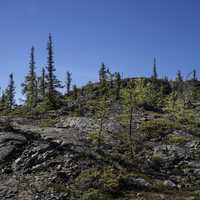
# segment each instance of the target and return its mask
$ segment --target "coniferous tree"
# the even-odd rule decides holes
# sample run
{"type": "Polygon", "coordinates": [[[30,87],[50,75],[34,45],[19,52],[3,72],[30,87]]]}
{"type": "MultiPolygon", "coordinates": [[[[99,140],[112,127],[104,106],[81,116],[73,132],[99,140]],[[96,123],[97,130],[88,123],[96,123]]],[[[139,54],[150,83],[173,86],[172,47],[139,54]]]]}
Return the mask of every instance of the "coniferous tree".
{"type": "Polygon", "coordinates": [[[56,69],[54,65],[53,50],[53,48],[52,37],[50,33],[49,35],[47,47],[48,56],[47,59],[47,77],[46,75],[47,83],[47,95],[48,103],[50,103],[50,107],[51,106],[55,107],[57,103],[57,97],[58,93],[57,88],[61,88],[62,87],[60,82],[57,78],[55,74],[56,69]]]}
{"type": "Polygon", "coordinates": [[[15,104],[15,85],[14,81],[13,74],[10,74],[9,77],[9,83],[7,88],[5,92],[6,110],[7,109],[9,111],[11,111],[13,108],[15,104]]]}
{"type": "Polygon", "coordinates": [[[32,47],[31,50],[30,59],[29,68],[29,72],[27,76],[25,77],[25,81],[22,85],[23,89],[22,93],[26,95],[26,102],[27,106],[31,109],[35,107],[37,103],[37,79],[35,71],[35,60],[34,51],[34,47],[32,47]]]}
{"type": "Polygon", "coordinates": [[[66,90],[66,94],[69,94],[71,88],[72,78],[72,74],[68,71],[67,70],[66,77],[65,86],[66,90]]]}
{"type": "Polygon", "coordinates": [[[95,110],[95,114],[97,118],[99,127],[97,136],[98,147],[99,149],[103,141],[103,128],[105,123],[108,119],[111,106],[111,102],[109,97],[106,95],[104,95],[100,101],[94,106],[95,110]]]}
{"type": "Polygon", "coordinates": [[[176,90],[177,94],[179,98],[183,98],[183,94],[184,86],[183,77],[180,70],[178,70],[176,77],[175,82],[173,86],[174,90],[176,90]]]}
{"type": "Polygon", "coordinates": [[[3,90],[2,93],[0,101],[0,110],[3,111],[6,109],[6,98],[5,93],[3,90]]]}
{"type": "Polygon", "coordinates": [[[196,70],[193,70],[192,75],[192,79],[190,80],[195,81],[199,80],[197,79],[197,75],[196,70]]]}
{"type": "Polygon", "coordinates": [[[176,78],[177,83],[178,82],[182,82],[183,80],[183,78],[180,70],[178,70],[176,78]]]}
{"type": "Polygon", "coordinates": [[[114,74],[108,69],[107,68],[106,73],[108,77],[109,85],[110,89],[112,89],[114,85],[113,83],[113,79],[115,75],[116,74],[114,74]]]}
{"type": "Polygon", "coordinates": [[[153,71],[152,79],[153,77],[153,79],[157,79],[158,76],[157,71],[156,58],[154,58],[153,71]]]}
{"type": "Polygon", "coordinates": [[[106,67],[104,63],[102,63],[99,71],[99,80],[101,84],[101,85],[105,85],[107,78],[107,71],[106,67]]]}
{"type": "Polygon", "coordinates": [[[45,96],[46,87],[45,74],[45,70],[43,67],[41,75],[38,79],[38,94],[40,99],[43,100],[45,96]]]}
{"type": "Polygon", "coordinates": [[[134,142],[133,139],[133,125],[134,113],[137,109],[138,99],[138,94],[139,94],[136,89],[136,85],[135,81],[131,80],[128,83],[127,88],[124,92],[124,97],[125,103],[124,101],[125,110],[127,113],[128,119],[127,117],[128,123],[128,127],[129,144],[130,152],[132,157],[134,156],[135,148],[134,142]]]}
{"type": "Polygon", "coordinates": [[[119,72],[118,71],[115,75],[115,82],[116,86],[115,95],[116,100],[119,100],[120,99],[120,95],[121,83],[121,76],[119,72]]]}
{"type": "Polygon", "coordinates": [[[76,85],[73,85],[73,96],[74,100],[76,100],[78,96],[78,90],[76,85]]]}
{"type": "Polygon", "coordinates": [[[102,95],[106,93],[107,93],[108,89],[107,74],[108,71],[104,63],[102,63],[99,71],[99,75],[100,87],[102,95]]]}

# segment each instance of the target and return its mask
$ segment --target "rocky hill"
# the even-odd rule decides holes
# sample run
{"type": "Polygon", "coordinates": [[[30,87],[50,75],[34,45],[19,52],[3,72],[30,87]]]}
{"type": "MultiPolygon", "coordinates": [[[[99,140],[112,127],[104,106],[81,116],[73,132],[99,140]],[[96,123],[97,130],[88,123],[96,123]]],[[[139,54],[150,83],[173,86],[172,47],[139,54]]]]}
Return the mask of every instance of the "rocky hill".
{"type": "Polygon", "coordinates": [[[59,98],[59,107],[55,110],[49,110],[49,107],[45,107],[46,101],[39,102],[31,111],[26,105],[18,106],[9,112],[2,112],[0,118],[0,199],[5,200],[108,200],[116,199],[121,200],[200,200],[200,142],[199,81],[182,82],[153,79],[138,78],[121,80],[121,82],[106,82],[106,85],[98,84],[90,84],[59,98]]]}
{"type": "Polygon", "coordinates": [[[175,199],[180,200],[191,200],[200,199],[200,144],[199,125],[194,120],[192,126],[183,121],[174,121],[169,114],[143,110],[143,112],[135,112],[133,121],[134,155],[130,155],[129,146],[129,142],[127,134],[127,127],[119,117],[109,117],[103,127],[103,140],[100,146],[97,145],[97,137],[94,132],[98,129],[98,121],[91,117],[72,117],[64,115],[57,118],[56,122],[44,127],[36,120],[18,117],[1,117],[0,138],[0,199],[12,200],[16,199],[25,200],[39,199],[40,200],[73,200],[77,199],[86,200],[110,200],[115,199],[126,200],[130,199],[147,200],[175,199]]]}

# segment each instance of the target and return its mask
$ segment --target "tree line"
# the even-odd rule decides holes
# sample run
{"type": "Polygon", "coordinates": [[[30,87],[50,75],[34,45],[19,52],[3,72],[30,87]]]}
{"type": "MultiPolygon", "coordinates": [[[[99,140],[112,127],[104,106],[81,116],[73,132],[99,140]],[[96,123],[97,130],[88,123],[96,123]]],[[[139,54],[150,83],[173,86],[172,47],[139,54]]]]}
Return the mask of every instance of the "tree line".
{"type": "MultiPolygon", "coordinates": [[[[78,89],[76,85],[72,85],[72,74],[68,71],[66,74],[66,79],[63,85],[56,75],[56,69],[54,61],[54,52],[52,38],[51,34],[49,34],[47,45],[47,67],[41,69],[41,73],[38,77],[36,73],[35,58],[35,49],[36,48],[32,47],[30,53],[29,70],[25,78],[24,82],[21,84],[22,88],[22,93],[25,97],[25,101],[24,104],[29,112],[34,110],[34,109],[39,103],[44,102],[45,106],[49,109],[55,109],[59,107],[62,94],[59,89],[66,87],[65,88],[65,95],[69,95],[72,87],[74,99],[77,99],[78,89]]],[[[122,81],[121,74],[118,72],[112,73],[106,65],[103,62],[100,67],[99,74],[99,82],[101,94],[107,94],[111,89],[114,93],[115,100],[119,100],[121,95],[122,81]]],[[[9,74],[9,83],[6,89],[2,93],[0,100],[0,109],[10,112],[14,109],[16,105],[15,96],[15,84],[13,74],[9,74]]],[[[156,58],[154,58],[153,69],[152,75],[150,78],[152,84],[148,85],[149,94],[149,98],[152,97],[151,101],[158,101],[158,94],[162,93],[163,88],[157,87],[159,86],[157,69],[156,62],[156,58]]],[[[176,77],[175,81],[176,83],[173,87],[179,88],[177,93],[182,93],[180,92],[184,90],[183,85],[184,80],[180,70],[179,70],[176,77]]],[[[194,82],[198,81],[197,76],[196,70],[193,70],[190,76],[192,81],[194,82]]],[[[169,83],[168,78],[165,77],[162,80],[169,83]]]]}

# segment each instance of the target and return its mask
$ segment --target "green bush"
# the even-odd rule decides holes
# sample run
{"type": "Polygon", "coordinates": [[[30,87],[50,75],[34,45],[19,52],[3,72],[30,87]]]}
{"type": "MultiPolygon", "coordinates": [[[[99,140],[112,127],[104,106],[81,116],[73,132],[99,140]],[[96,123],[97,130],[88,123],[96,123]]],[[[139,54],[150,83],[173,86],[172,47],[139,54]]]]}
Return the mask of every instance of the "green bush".
{"type": "Polygon", "coordinates": [[[58,119],[56,118],[47,118],[45,119],[46,118],[42,119],[39,121],[39,126],[42,127],[54,127],[55,125],[58,121],[58,119]]]}
{"type": "MultiPolygon", "coordinates": [[[[120,182],[121,176],[118,172],[118,174],[115,173],[113,168],[111,167],[105,167],[101,169],[95,168],[86,170],[80,173],[80,175],[76,178],[75,183],[72,190],[72,199],[82,199],[87,200],[85,199],[92,200],[96,198],[97,199],[101,199],[104,197],[108,197],[108,196],[112,199],[113,196],[117,196],[120,192],[120,182]]],[[[107,199],[109,198],[105,198],[103,199],[107,199]]]]}
{"type": "Polygon", "coordinates": [[[153,120],[141,122],[143,123],[140,126],[140,131],[144,133],[149,139],[149,137],[152,138],[160,136],[164,137],[170,133],[172,129],[181,129],[181,125],[178,123],[176,123],[166,119],[155,119],[153,120]]]}
{"type": "Polygon", "coordinates": [[[170,144],[183,144],[191,140],[189,139],[191,138],[185,137],[187,136],[183,136],[171,134],[167,136],[167,142],[170,144]]]}
{"type": "Polygon", "coordinates": [[[105,197],[100,190],[92,188],[89,189],[89,190],[83,193],[80,199],[83,200],[105,200],[105,197]]]}
{"type": "Polygon", "coordinates": [[[98,133],[96,132],[90,132],[89,134],[88,132],[87,138],[90,142],[95,143],[97,143],[98,139],[98,133]]]}

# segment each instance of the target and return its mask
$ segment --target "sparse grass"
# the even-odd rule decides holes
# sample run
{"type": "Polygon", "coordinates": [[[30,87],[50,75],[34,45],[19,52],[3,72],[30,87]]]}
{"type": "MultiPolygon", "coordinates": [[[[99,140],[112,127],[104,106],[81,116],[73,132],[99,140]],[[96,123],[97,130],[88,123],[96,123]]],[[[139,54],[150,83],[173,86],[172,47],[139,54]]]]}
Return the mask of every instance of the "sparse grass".
{"type": "Polygon", "coordinates": [[[181,125],[179,123],[173,122],[167,119],[163,119],[165,118],[161,119],[154,119],[149,121],[145,121],[141,124],[139,132],[145,133],[145,134],[147,138],[154,138],[163,137],[169,134],[172,130],[177,129],[181,129],[181,125]]]}
{"type": "Polygon", "coordinates": [[[40,125],[38,126],[43,128],[44,127],[54,127],[55,125],[59,120],[58,118],[44,118],[46,119],[42,119],[40,120],[38,125],[40,125]]]}
{"type": "Polygon", "coordinates": [[[112,199],[118,195],[119,195],[120,191],[120,182],[121,176],[120,172],[116,173],[112,167],[103,167],[102,169],[96,168],[92,168],[84,171],[76,178],[74,186],[71,193],[72,195],[71,200],[76,199],[93,200],[95,197],[97,200],[106,199],[112,199]]]}
{"type": "Polygon", "coordinates": [[[188,137],[174,134],[171,134],[167,136],[167,143],[172,144],[184,144],[189,141],[192,140],[188,137]]]}

